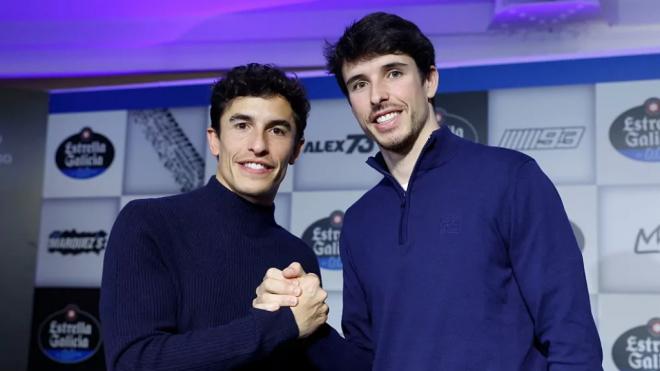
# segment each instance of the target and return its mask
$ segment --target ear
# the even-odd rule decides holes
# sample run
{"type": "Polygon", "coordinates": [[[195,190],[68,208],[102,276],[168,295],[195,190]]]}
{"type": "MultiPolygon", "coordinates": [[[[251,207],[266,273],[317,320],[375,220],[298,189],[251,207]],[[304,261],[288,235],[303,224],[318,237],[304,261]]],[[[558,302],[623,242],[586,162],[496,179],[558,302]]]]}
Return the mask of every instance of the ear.
{"type": "Polygon", "coordinates": [[[211,128],[207,128],[207,140],[209,148],[209,149],[215,158],[219,157],[220,147],[219,133],[217,133],[215,129],[211,128]]]}
{"type": "Polygon", "coordinates": [[[295,144],[293,153],[289,161],[289,164],[292,165],[296,162],[299,157],[302,151],[303,146],[305,141],[304,138],[301,138],[298,143],[295,144]]]}
{"type": "Polygon", "coordinates": [[[439,72],[435,66],[431,66],[430,70],[424,83],[426,91],[427,98],[430,99],[436,95],[439,83],[439,72]]]}

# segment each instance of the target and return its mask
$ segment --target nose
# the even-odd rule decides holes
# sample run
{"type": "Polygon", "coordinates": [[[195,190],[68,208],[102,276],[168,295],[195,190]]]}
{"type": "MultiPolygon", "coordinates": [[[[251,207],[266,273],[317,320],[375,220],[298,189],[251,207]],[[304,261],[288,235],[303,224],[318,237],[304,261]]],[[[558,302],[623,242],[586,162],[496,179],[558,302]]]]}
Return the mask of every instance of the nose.
{"type": "Polygon", "coordinates": [[[382,83],[375,81],[371,83],[371,92],[370,90],[371,97],[371,102],[373,105],[377,105],[384,101],[389,100],[389,94],[386,85],[382,83]]]}
{"type": "Polygon", "coordinates": [[[262,156],[268,153],[268,145],[266,137],[266,131],[254,130],[249,140],[249,150],[255,154],[255,155],[262,156]]]}

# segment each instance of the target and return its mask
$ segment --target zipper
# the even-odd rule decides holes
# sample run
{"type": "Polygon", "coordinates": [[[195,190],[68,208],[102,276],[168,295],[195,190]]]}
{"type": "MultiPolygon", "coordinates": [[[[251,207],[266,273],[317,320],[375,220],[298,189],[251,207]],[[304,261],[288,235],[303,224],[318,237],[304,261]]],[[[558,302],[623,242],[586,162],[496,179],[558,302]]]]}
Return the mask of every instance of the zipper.
{"type": "Polygon", "coordinates": [[[374,168],[390,180],[394,186],[395,190],[398,192],[401,199],[400,206],[400,217],[398,239],[399,247],[408,243],[408,218],[410,207],[410,192],[412,188],[418,168],[419,167],[423,157],[428,151],[428,149],[435,140],[434,136],[431,134],[425,144],[413,168],[406,190],[404,190],[395,178],[386,169],[382,168],[378,162],[375,162],[376,166],[372,165],[374,168]]]}

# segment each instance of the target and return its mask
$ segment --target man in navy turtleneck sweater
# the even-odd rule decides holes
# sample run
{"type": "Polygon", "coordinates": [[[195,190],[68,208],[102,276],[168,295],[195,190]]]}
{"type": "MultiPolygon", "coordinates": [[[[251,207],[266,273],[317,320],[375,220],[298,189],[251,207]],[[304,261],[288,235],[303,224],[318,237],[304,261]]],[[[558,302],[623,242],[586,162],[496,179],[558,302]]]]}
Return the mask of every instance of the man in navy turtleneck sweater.
{"type": "Polygon", "coordinates": [[[107,367],[115,370],[312,370],[307,351],[319,333],[312,333],[327,320],[326,292],[319,287],[319,268],[314,254],[304,243],[275,223],[273,201],[287,168],[299,156],[310,105],[300,84],[272,66],[251,64],[233,69],[214,87],[211,102],[211,125],[207,133],[210,149],[218,159],[217,173],[204,187],[189,193],[157,199],[133,201],[123,208],[113,227],[104,261],[100,308],[107,367]],[[292,309],[272,312],[251,308],[255,291],[268,267],[285,268],[291,261],[298,261],[312,274],[295,281],[294,291],[299,295],[292,309]]]}

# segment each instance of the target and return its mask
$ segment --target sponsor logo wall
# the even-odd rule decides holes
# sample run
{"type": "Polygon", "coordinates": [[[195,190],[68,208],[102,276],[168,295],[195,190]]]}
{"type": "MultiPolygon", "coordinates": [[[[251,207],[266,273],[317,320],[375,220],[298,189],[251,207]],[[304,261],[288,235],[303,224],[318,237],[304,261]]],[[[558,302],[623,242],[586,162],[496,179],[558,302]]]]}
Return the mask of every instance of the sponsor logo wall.
{"type": "MultiPolygon", "coordinates": [[[[635,82],[501,90],[437,95],[435,103],[438,118],[456,134],[469,140],[522,151],[535,159],[558,188],[583,256],[593,313],[602,335],[606,370],[660,370],[658,323],[660,309],[660,193],[660,81],[635,82]]],[[[200,187],[215,173],[216,160],[207,149],[205,135],[208,119],[208,106],[52,114],[49,121],[35,300],[31,370],[74,366],[78,369],[102,369],[102,345],[93,334],[97,317],[96,304],[90,308],[88,300],[97,300],[105,244],[116,214],[132,199],[171,195],[200,187]],[[58,344],[89,344],[82,350],[53,347],[58,344]],[[36,309],[51,299],[52,309],[36,309]],[[43,334],[41,330],[52,327],[55,333],[43,334]],[[55,335],[68,340],[52,340],[55,335]]],[[[340,331],[342,277],[339,242],[344,211],[381,177],[363,162],[378,151],[376,144],[361,132],[344,98],[314,100],[301,158],[289,169],[276,200],[276,221],[304,240],[317,255],[325,288],[329,291],[330,323],[340,331]]]]}

